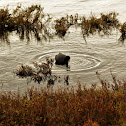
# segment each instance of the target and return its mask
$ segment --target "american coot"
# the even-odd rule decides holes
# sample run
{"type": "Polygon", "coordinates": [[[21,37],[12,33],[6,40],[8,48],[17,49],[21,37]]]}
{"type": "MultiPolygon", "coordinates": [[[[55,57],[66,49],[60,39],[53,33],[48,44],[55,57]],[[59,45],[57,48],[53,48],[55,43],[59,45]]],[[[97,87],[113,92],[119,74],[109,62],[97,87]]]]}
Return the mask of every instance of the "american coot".
{"type": "Polygon", "coordinates": [[[67,56],[61,53],[60,53],[56,55],[55,58],[56,61],[55,64],[60,65],[66,65],[68,68],[68,63],[70,59],[70,56],[67,56]]]}

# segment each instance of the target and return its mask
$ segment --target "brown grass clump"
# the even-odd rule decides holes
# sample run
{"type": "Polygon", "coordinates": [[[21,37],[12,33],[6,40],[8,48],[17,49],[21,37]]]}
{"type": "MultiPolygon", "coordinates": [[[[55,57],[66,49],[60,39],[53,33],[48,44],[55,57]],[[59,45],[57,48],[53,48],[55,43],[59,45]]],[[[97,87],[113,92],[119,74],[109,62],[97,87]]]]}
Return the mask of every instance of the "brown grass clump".
{"type": "Polygon", "coordinates": [[[67,15],[66,17],[62,17],[59,19],[55,20],[55,25],[56,35],[57,35],[61,38],[62,38],[66,35],[67,31],[71,25],[74,25],[79,26],[78,23],[79,25],[78,21],[79,19],[78,18],[78,14],[74,15],[76,16],[70,15],[71,16],[67,15]]]}
{"type": "Polygon", "coordinates": [[[84,17],[80,20],[82,20],[81,25],[82,33],[85,40],[86,40],[85,37],[91,35],[89,34],[93,35],[97,33],[100,35],[100,34],[105,35],[110,35],[113,29],[118,29],[120,25],[119,20],[118,22],[117,16],[118,14],[114,12],[107,14],[106,15],[102,13],[101,12],[101,16],[102,17],[98,18],[93,15],[91,15],[87,20],[86,17],[84,17]]]}
{"type": "Polygon", "coordinates": [[[57,35],[61,38],[63,38],[66,34],[69,28],[73,25],[75,25],[77,29],[77,27],[81,27],[83,37],[86,42],[86,37],[88,37],[90,35],[98,34],[103,36],[104,35],[110,35],[114,29],[120,30],[121,34],[120,38],[119,39],[120,42],[124,42],[125,38],[126,38],[125,31],[125,23],[121,25],[119,24],[121,24],[117,18],[118,14],[119,13],[113,12],[109,12],[111,13],[105,14],[101,13],[100,17],[98,18],[92,14],[87,19],[85,16],[81,17],[78,16],[78,14],[75,14],[75,16],[71,15],[69,16],[68,14],[66,17],[62,17],[52,22],[52,17],[51,19],[50,15],[46,14],[43,12],[43,8],[39,5],[31,5],[30,7],[24,8],[20,5],[18,7],[11,12],[10,11],[7,6],[5,9],[0,9],[0,39],[7,41],[9,44],[9,40],[8,37],[10,32],[16,31],[16,32],[21,40],[27,39],[29,42],[33,35],[38,41],[43,40],[41,39],[48,40],[52,39],[55,33],[57,35]],[[52,26],[54,26],[54,32],[52,26]]]}
{"type": "MultiPolygon", "coordinates": [[[[99,89],[98,89],[93,86],[89,89],[83,87],[83,89],[79,83],[78,90],[74,91],[73,87],[72,89],[67,89],[55,91],[56,92],[42,89],[40,90],[32,88],[27,90],[27,91],[22,97],[18,94],[14,94],[10,92],[8,93],[4,93],[0,94],[0,124],[1,126],[20,125],[26,126],[30,125],[39,126],[41,125],[46,126],[52,125],[50,126],[63,126],[67,125],[72,126],[109,126],[107,125],[124,126],[126,123],[126,119],[125,121],[126,115],[126,82],[124,81],[125,82],[118,81],[119,89],[120,90],[107,90],[108,88],[103,87],[99,89]]],[[[103,83],[105,85],[106,82],[102,81],[102,85],[103,83]]]]}
{"type": "Polygon", "coordinates": [[[55,26],[56,32],[57,35],[62,38],[63,37],[64,37],[70,25],[67,19],[68,18],[63,17],[60,19],[58,19],[54,22],[56,22],[55,26]]]}
{"type": "Polygon", "coordinates": [[[17,7],[13,12],[13,19],[15,23],[16,30],[19,35],[20,39],[24,39],[25,36],[27,40],[30,40],[30,35],[33,35],[30,33],[34,33],[33,34],[38,41],[42,39],[40,38],[45,38],[46,39],[50,37],[51,37],[51,36],[47,28],[46,23],[48,23],[51,19],[48,15],[47,19],[44,19],[45,17],[45,13],[44,15],[43,8],[39,5],[31,5],[30,7],[26,8],[23,9],[21,6],[17,6],[17,7]],[[44,22],[43,19],[47,21],[44,22]],[[40,36],[41,34],[41,37],[40,36]]]}
{"type": "Polygon", "coordinates": [[[122,40],[123,40],[124,36],[124,28],[125,22],[122,26],[120,24],[119,20],[117,19],[118,13],[114,12],[109,12],[111,13],[105,14],[101,13],[100,17],[98,18],[91,13],[91,15],[87,19],[85,16],[81,17],[79,17],[77,13],[75,16],[71,15],[69,16],[68,14],[66,17],[62,17],[62,18],[56,20],[55,22],[56,22],[55,26],[56,34],[57,35],[62,38],[63,37],[64,37],[67,32],[68,29],[73,25],[75,25],[77,27],[81,27],[83,37],[86,42],[86,37],[90,36],[91,35],[97,34],[97,32],[100,36],[107,35],[111,35],[113,29],[114,30],[119,30],[120,28],[120,25],[121,27],[121,28],[120,32],[122,33],[123,31],[123,34],[121,38],[119,39],[122,40]]]}
{"type": "MultiPolygon", "coordinates": [[[[52,76],[52,71],[51,71],[54,60],[50,58],[46,58],[46,63],[43,63],[39,64],[35,62],[34,65],[35,68],[31,67],[27,65],[23,65],[23,63],[15,72],[16,75],[23,78],[26,77],[26,78],[29,77],[36,82],[38,82],[40,84],[41,81],[47,81],[49,80],[54,81],[55,79],[54,80],[55,76],[53,74],[52,76]]],[[[48,83],[49,85],[53,83],[48,83]]]]}
{"type": "Polygon", "coordinates": [[[14,28],[13,24],[11,23],[13,22],[11,17],[11,13],[10,15],[8,8],[4,9],[0,9],[0,39],[5,40],[8,42],[9,42],[8,37],[8,31],[11,32],[14,28]]]}
{"type": "Polygon", "coordinates": [[[21,40],[26,39],[29,41],[32,35],[39,41],[43,38],[46,40],[51,38],[52,36],[48,29],[47,25],[50,21],[52,19],[48,16],[44,14],[43,9],[40,5],[31,5],[31,6],[27,8],[23,8],[20,4],[20,6],[16,6],[18,7],[12,11],[14,12],[11,13],[8,8],[0,10],[0,38],[2,38],[4,40],[9,41],[8,38],[8,34],[13,31],[16,31],[19,36],[19,37],[21,40]]]}
{"type": "MultiPolygon", "coordinates": [[[[47,57],[46,58],[46,62],[39,63],[35,62],[33,64],[35,65],[32,67],[28,65],[23,65],[23,64],[17,68],[14,72],[14,74],[15,74],[19,77],[23,78],[27,78],[27,84],[31,82],[32,81],[36,82],[40,84],[42,82],[47,82],[47,87],[51,86],[55,84],[55,82],[59,82],[61,81],[61,77],[57,75],[53,74],[52,73],[52,68],[54,61],[54,59],[47,57]]],[[[63,79],[64,83],[64,84],[69,85],[69,75],[65,75],[63,79]]]]}
{"type": "Polygon", "coordinates": [[[124,42],[126,38],[126,22],[122,24],[120,29],[121,35],[119,39],[119,41],[124,43],[124,42]]]}

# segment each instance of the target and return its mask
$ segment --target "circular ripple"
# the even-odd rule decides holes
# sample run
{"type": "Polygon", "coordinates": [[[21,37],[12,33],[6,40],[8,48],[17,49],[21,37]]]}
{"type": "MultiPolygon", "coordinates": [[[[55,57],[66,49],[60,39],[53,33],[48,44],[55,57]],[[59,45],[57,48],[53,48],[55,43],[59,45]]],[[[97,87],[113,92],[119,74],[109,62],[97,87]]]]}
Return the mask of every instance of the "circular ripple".
{"type": "MultiPolygon", "coordinates": [[[[70,68],[66,68],[66,67],[61,65],[57,65],[54,63],[52,70],[54,72],[62,73],[67,71],[68,73],[68,71],[73,72],[80,72],[93,69],[99,66],[101,62],[100,59],[99,59],[96,57],[90,54],[86,54],[78,52],[73,52],[59,51],[64,54],[67,55],[69,55],[71,57],[70,60],[69,64],[70,68]]],[[[55,55],[56,55],[60,52],[58,51],[59,52],[50,52],[38,55],[33,58],[33,60],[40,63],[45,61],[47,56],[48,57],[55,59],[55,55]]]]}

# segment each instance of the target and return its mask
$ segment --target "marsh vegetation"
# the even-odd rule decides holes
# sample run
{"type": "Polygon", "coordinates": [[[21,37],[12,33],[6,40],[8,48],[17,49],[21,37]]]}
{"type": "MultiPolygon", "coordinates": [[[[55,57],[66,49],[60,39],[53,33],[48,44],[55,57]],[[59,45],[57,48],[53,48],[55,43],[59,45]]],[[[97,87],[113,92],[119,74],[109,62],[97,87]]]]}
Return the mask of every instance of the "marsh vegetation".
{"type": "Polygon", "coordinates": [[[126,106],[126,82],[124,81],[120,81],[116,80],[118,87],[116,90],[115,83],[111,84],[101,79],[100,79],[100,75],[97,73],[98,75],[101,82],[102,87],[98,89],[96,85],[92,85],[92,87],[88,89],[84,86],[82,87],[80,83],[78,83],[78,88],[75,92],[74,88],[69,89],[60,89],[56,91],[48,90],[41,88],[43,89],[38,89],[32,88],[27,90],[23,96],[19,94],[15,94],[11,92],[5,93],[0,94],[0,126],[4,126],[5,124],[9,126],[10,125],[36,125],[34,126],[42,125],[47,126],[51,125],[53,126],[58,125],[62,126],[66,125],[75,126],[73,125],[80,126],[106,126],[110,125],[119,126],[125,126],[126,122],[125,118],[126,118],[125,110],[126,106]],[[112,88],[112,90],[109,89],[112,88]]]}
{"type": "Polygon", "coordinates": [[[26,77],[24,78],[30,77],[30,80],[36,82],[40,84],[40,82],[42,82],[47,81],[47,83],[48,81],[47,86],[52,85],[54,84],[54,80],[55,82],[57,78],[55,75],[52,75],[52,71],[51,71],[54,60],[49,58],[46,58],[46,63],[43,63],[39,64],[36,62],[34,63],[34,67],[31,67],[27,65],[23,65],[23,63],[15,72],[16,75],[23,78],[26,77]]]}
{"type": "Polygon", "coordinates": [[[119,41],[124,42],[126,38],[126,23],[121,24],[117,18],[118,14],[119,13],[113,12],[109,12],[111,13],[105,14],[101,13],[100,17],[96,17],[92,12],[88,18],[84,16],[79,16],[78,14],[74,15],[68,15],[55,20],[50,15],[46,14],[43,12],[43,8],[39,5],[33,5],[29,7],[25,8],[20,5],[19,5],[12,11],[8,9],[8,6],[4,9],[0,9],[0,38],[5,41],[9,42],[9,38],[8,37],[11,32],[16,31],[16,33],[19,37],[22,40],[26,38],[29,42],[33,35],[38,41],[39,41],[43,39],[45,40],[49,40],[53,38],[53,36],[57,35],[61,38],[63,38],[67,32],[69,28],[73,25],[77,27],[81,27],[81,31],[84,39],[86,42],[86,38],[90,35],[99,34],[100,36],[107,35],[111,35],[112,31],[116,29],[116,30],[120,31],[121,35],[119,39],[119,41]]]}
{"type": "Polygon", "coordinates": [[[48,27],[46,26],[51,19],[49,16],[48,17],[47,15],[45,20],[45,15],[43,11],[43,8],[39,5],[33,5],[27,8],[23,8],[20,4],[19,6],[18,6],[11,12],[8,8],[7,6],[6,9],[1,9],[0,12],[0,37],[2,40],[9,41],[8,38],[9,33],[13,31],[16,31],[16,33],[19,37],[21,40],[26,39],[27,39],[29,42],[32,35],[39,41],[43,38],[46,40],[49,38],[51,38],[51,36],[48,30],[48,27]],[[41,36],[40,34],[41,32],[41,36]]]}
{"type": "MultiPolygon", "coordinates": [[[[54,59],[47,57],[46,60],[46,62],[39,63],[35,62],[33,63],[34,65],[34,67],[28,66],[30,65],[25,65],[23,64],[17,68],[14,72],[14,75],[15,73],[18,77],[25,78],[28,80],[27,83],[28,84],[32,81],[33,81],[39,84],[42,82],[46,82],[47,83],[47,87],[52,86],[56,83],[54,82],[60,82],[61,80],[60,76],[57,75],[52,73],[52,67],[54,63],[54,59]],[[30,77],[30,81],[29,79],[30,77]]],[[[69,85],[69,75],[65,75],[63,80],[64,82],[64,84],[69,85]]]]}

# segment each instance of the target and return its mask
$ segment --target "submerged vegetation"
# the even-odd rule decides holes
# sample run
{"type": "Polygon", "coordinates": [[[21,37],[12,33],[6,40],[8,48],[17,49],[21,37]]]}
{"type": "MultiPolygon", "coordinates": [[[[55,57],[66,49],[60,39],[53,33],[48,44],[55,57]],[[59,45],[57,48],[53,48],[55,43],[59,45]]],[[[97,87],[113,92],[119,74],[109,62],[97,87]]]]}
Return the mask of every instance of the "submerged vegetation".
{"type": "Polygon", "coordinates": [[[116,126],[125,126],[126,124],[126,82],[117,81],[118,89],[115,88],[115,82],[112,89],[113,90],[110,90],[111,84],[106,84],[106,81],[100,79],[100,76],[99,78],[101,82],[102,86],[102,87],[97,89],[96,86],[92,85],[93,86],[89,89],[88,90],[85,86],[83,87],[79,84],[78,88],[75,92],[74,88],[61,90],[60,89],[56,91],[55,92],[51,90],[39,89],[32,88],[27,90],[23,96],[9,92],[0,94],[0,125],[2,126],[6,125],[7,126],[14,125],[18,126],[21,125],[26,126],[31,125],[38,126],[42,125],[43,126],[67,126],[65,125],[74,126],[107,126],[111,125],[116,126]],[[107,86],[110,85],[109,87],[107,86]]]}
{"type": "Polygon", "coordinates": [[[46,40],[50,40],[54,35],[58,35],[61,38],[63,38],[67,32],[69,28],[73,25],[78,26],[76,27],[81,27],[82,34],[84,38],[85,42],[86,40],[86,36],[87,38],[90,34],[93,35],[97,33],[100,35],[110,35],[113,29],[116,29],[120,31],[121,35],[119,39],[119,41],[124,42],[126,38],[126,23],[122,24],[121,24],[117,18],[118,14],[115,12],[111,12],[107,14],[100,13],[102,14],[98,18],[92,14],[87,18],[84,16],[79,17],[77,13],[75,16],[71,15],[69,16],[68,14],[66,17],[62,17],[54,21],[53,20],[50,16],[51,15],[46,14],[43,12],[43,8],[39,5],[33,5],[29,7],[25,8],[20,5],[21,6],[17,6],[17,8],[12,11],[9,10],[7,6],[5,9],[0,9],[0,37],[1,39],[6,41],[9,42],[9,41],[8,37],[10,32],[16,31],[16,32],[21,40],[26,39],[27,39],[29,42],[32,36],[33,36],[39,41],[43,39],[46,40]]]}

